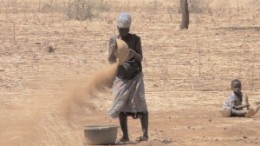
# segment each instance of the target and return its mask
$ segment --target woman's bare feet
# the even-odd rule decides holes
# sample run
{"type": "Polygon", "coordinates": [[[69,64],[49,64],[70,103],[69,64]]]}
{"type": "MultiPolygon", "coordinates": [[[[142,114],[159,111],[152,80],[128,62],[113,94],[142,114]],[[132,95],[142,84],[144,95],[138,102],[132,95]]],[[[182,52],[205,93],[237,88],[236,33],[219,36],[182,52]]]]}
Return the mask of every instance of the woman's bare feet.
{"type": "Polygon", "coordinates": [[[136,139],[137,142],[148,141],[148,137],[144,136],[141,136],[136,139]]]}

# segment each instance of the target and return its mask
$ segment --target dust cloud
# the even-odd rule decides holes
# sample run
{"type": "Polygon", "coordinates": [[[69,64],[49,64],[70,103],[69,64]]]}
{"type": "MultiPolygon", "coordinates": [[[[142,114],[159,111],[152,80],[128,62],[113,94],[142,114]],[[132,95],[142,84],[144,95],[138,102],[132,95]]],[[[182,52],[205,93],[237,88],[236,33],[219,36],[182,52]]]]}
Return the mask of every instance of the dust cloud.
{"type": "Polygon", "coordinates": [[[64,97],[65,97],[62,105],[61,106],[61,112],[65,119],[69,121],[76,120],[73,118],[80,117],[85,113],[88,112],[94,112],[92,111],[96,110],[96,106],[93,103],[94,98],[95,99],[97,92],[102,92],[104,89],[112,87],[113,81],[115,77],[117,72],[117,68],[118,64],[117,63],[107,66],[91,75],[90,75],[86,81],[80,81],[82,82],[76,84],[75,88],[71,91],[65,93],[64,97]]]}
{"type": "MultiPolygon", "coordinates": [[[[90,113],[94,112],[97,108],[93,102],[98,93],[108,88],[112,88],[113,81],[117,73],[118,65],[123,62],[123,60],[127,59],[128,51],[127,45],[122,41],[118,41],[117,59],[116,63],[103,67],[92,74],[88,76],[88,78],[78,81],[67,82],[62,92],[53,93],[52,97],[57,97],[61,98],[61,102],[56,104],[46,98],[45,93],[38,93],[43,95],[38,96],[37,103],[33,102],[29,105],[23,106],[16,105],[12,106],[7,106],[6,109],[10,108],[10,114],[6,116],[9,121],[1,120],[0,123],[1,132],[0,130],[0,145],[65,145],[82,145],[84,138],[79,136],[83,133],[79,129],[80,125],[78,125],[81,117],[90,113]],[[53,107],[53,110],[46,112],[46,109],[38,105],[44,105],[45,108],[53,107]],[[56,108],[52,106],[57,106],[56,108]]],[[[49,81],[43,81],[39,84],[44,84],[49,81]]]]}
{"type": "Polygon", "coordinates": [[[95,110],[96,108],[92,101],[93,99],[96,95],[96,93],[101,91],[105,89],[106,88],[111,88],[114,80],[116,76],[118,65],[123,63],[124,61],[128,59],[129,52],[127,44],[123,41],[119,39],[116,39],[117,48],[114,51],[116,58],[117,58],[116,63],[113,64],[103,68],[90,76],[89,77],[86,82],[77,83],[77,85],[75,89],[71,92],[64,96],[66,98],[65,99],[61,107],[64,118],[70,122],[71,122],[76,119],[74,118],[81,117],[84,113],[95,110]]]}

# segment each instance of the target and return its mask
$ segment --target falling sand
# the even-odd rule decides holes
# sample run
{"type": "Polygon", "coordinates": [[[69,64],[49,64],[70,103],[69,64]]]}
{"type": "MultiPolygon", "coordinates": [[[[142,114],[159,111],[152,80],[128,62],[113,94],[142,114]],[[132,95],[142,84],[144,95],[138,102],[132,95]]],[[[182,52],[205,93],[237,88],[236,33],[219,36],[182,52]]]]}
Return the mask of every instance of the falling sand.
{"type": "Polygon", "coordinates": [[[123,63],[127,58],[129,53],[127,44],[121,40],[117,39],[116,42],[118,50],[115,50],[115,55],[117,59],[117,62],[102,69],[89,76],[86,82],[82,82],[77,84],[76,88],[72,92],[68,93],[70,95],[65,95],[65,99],[61,109],[64,116],[69,122],[73,122],[73,118],[81,117],[84,112],[88,112],[96,109],[95,105],[92,102],[93,98],[96,97],[96,93],[101,91],[107,88],[111,88],[114,80],[116,76],[118,65],[123,63]]]}
{"type": "Polygon", "coordinates": [[[96,107],[93,103],[93,101],[97,95],[95,95],[99,92],[102,92],[104,89],[112,87],[113,81],[115,77],[117,72],[117,68],[118,64],[116,62],[115,64],[107,66],[91,75],[85,82],[77,83],[77,86],[71,91],[68,90],[66,94],[65,92],[64,98],[65,97],[62,105],[61,106],[61,111],[64,117],[68,122],[72,122],[73,118],[81,117],[83,113],[93,112],[96,108],[96,107]]]}
{"type": "Polygon", "coordinates": [[[47,113],[43,110],[39,104],[44,104],[48,107],[54,106],[52,102],[46,102],[46,96],[40,96],[38,101],[43,103],[33,103],[27,106],[20,107],[18,106],[7,106],[6,109],[9,108],[13,112],[7,116],[12,121],[1,121],[0,125],[5,125],[1,127],[0,137],[1,135],[0,145],[72,145],[82,145],[83,140],[84,138],[79,136],[83,133],[79,128],[82,125],[77,125],[77,121],[88,113],[93,113],[97,109],[93,103],[93,101],[97,96],[98,92],[102,92],[104,89],[111,88],[115,77],[117,72],[118,65],[125,61],[128,55],[128,47],[122,40],[117,40],[118,51],[117,49],[115,53],[117,58],[117,62],[111,65],[108,65],[97,71],[91,75],[86,79],[79,82],[70,83],[63,88],[64,93],[58,93],[53,96],[62,97],[62,101],[59,107],[55,108],[57,110],[47,113]],[[57,134],[57,132],[61,133],[63,134],[57,134]]]}

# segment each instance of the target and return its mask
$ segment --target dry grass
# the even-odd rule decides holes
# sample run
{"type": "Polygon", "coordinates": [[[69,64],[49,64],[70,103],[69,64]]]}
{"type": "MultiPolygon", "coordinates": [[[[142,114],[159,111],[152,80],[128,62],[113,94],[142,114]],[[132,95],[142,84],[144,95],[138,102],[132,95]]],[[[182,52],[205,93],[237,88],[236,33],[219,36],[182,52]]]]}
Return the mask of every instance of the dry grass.
{"type": "Polygon", "coordinates": [[[108,2],[104,2],[104,0],[94,0],[96,1],[90,0],[75,0],[73,1],[69,2],[66,10],[66,14],[69,19],[81,20],[82,21],[88,19],[92,19],[93,17],[97,17],[99,13],[105,12],[109,10],[110,7],[108,2]]]}

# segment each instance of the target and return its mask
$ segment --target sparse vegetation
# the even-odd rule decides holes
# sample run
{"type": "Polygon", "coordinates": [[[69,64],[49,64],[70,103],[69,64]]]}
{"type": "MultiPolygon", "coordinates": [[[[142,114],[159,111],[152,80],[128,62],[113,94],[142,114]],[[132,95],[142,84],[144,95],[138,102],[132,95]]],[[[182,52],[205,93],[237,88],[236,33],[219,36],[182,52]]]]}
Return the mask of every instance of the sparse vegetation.
{"type": "Polygon", "coordinates": [[[105,2],[102,0],[73,0],[68,3],[68,8],[67,6],[66,14],[69,19],[81,20],[82,21],[88,19],[90,19],[102,12],[110,10],[109,9],[109,5],[105,2]]]}
{"type": "MultiPolygon", "coordinates": [[[[190,13],[207,13],[209,10],[209,3],[212,1],[210,0],[188,0],[189,8],[188,8],[190,13]]],[[[178,12],[180,13],[182,12],[180,7],[179,9],[178,7],[178,12]]]]}
{"type": "Polygon", "coordinates": [[[208,12],[209,8],[208,6],[210,1],[211,0],[190,0],[188,1],[189,5],[189,12],[192,13],[204,13],[208,12]]]}

